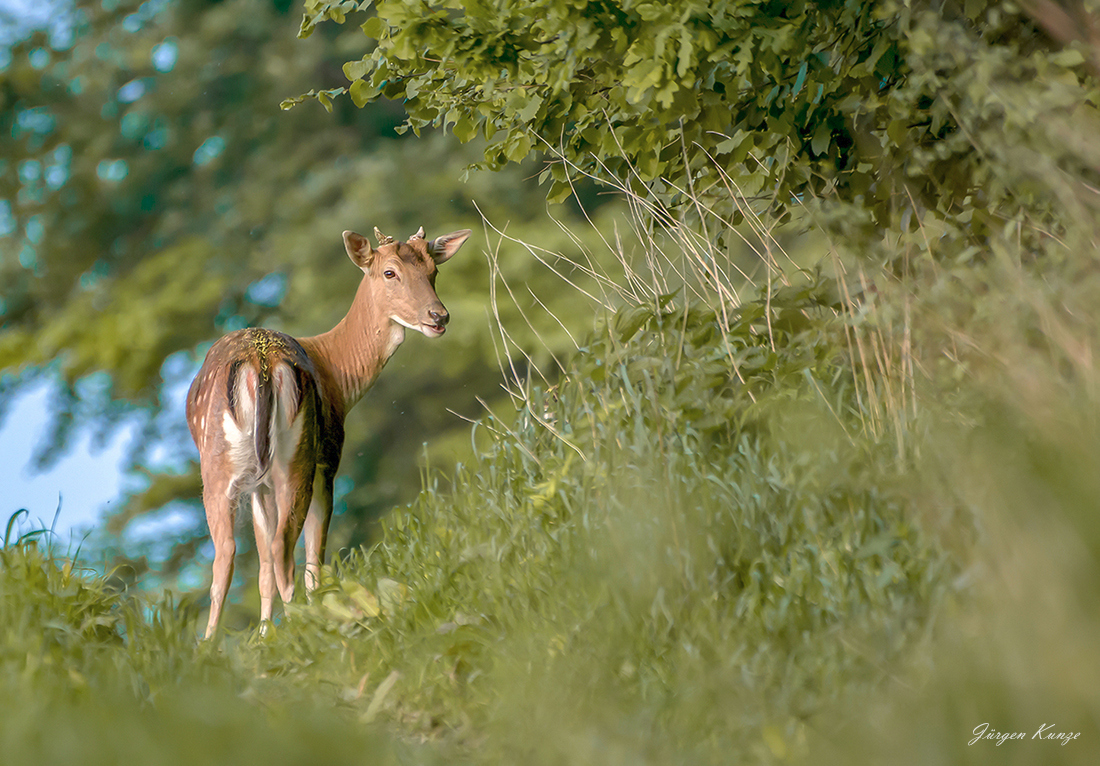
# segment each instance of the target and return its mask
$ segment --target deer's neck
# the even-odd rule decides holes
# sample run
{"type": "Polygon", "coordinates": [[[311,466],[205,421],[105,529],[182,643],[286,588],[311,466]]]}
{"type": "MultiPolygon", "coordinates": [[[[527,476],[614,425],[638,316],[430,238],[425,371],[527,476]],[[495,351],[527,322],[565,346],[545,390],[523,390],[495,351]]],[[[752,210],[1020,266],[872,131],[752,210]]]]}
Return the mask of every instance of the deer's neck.
{"type": "Polygon", "coordinates": [[[404,328],[391,320],[371,297],[365,280],[360,286],[355,299],[346,316],[331,330],[323,334],[300,340],[315,365],[335,390],[328,392],[332,396],[338,396],[345,415],[371,386],[390,357],[404,339],[404,328]]]}

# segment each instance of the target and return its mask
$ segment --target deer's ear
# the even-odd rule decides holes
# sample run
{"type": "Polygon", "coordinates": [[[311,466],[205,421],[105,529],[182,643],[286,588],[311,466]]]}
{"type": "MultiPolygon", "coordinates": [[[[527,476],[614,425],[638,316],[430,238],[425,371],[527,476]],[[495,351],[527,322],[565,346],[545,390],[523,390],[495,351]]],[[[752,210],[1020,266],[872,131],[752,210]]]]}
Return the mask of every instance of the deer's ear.
{"type": "Polygon", "coordinates": [[[343,231],[343,238],[345,247],[349,257],[356,265],[362,269],[368,268],[373,259],[375,252],[371,247],[370,243],[366,237],[355,232],[349,231],[343,231]]]}
{"type": "Polygon", "coordinates": [[[427,248],[429,253],[437,265],[446,261],[454,255],[469,237],[473,231],[467,229],[463,229],[439,237],[428,243],[427,248]]]}

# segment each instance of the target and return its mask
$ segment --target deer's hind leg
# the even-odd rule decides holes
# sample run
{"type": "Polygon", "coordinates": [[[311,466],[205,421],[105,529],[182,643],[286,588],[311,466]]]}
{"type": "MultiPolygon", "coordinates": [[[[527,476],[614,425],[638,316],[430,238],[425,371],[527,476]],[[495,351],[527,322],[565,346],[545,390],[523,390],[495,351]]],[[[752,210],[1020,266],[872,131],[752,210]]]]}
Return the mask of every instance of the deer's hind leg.
{"type": "Polygon", "coordinates": [[[278,527],[275,531],[272,543],[272,555],[276,580],[284,605],[293,599],[295,588],[295,547],[305,521],[313,488],[314,467],[312,461],[301,456],[290,465],[286,475],[276,478],[276,502],[279,510],[278,527]]]}
{"type": "Polygon", "coordinates": [[[273,603],[276,590],[275,563],[273,557],[275,537],[277,526],[277,508],[274,495],[270,487],[260,484],[252,494],[252,516],[259,567],[258,580],[260,600],[261,631],[273,618],[273,603]]]}
{"type": "Polygon", "coordinates": [[[208,622],[205,634],[206,639],[212,638],[217,630],[221,614],[232,580],[236,547],[234,532],[236,499],[227,495],[225,482],[218,482],[210,475],[204,475],[203,501],[208,525],[215,551],[210,592],[210,609],[208,622]]]}
{"type": "Polygon", "coordinates": [[[284,605],[293,599],[295,588],[295,546],[302,530],[313,486],[313,478],[317,460],[318,431],[316,391],[311,374],[288,364],[278,364],[273,373],[276,395],[276,412],[273,418],[274,448],[271,475],[278,521],[272,532],[272,556],[275,580],[284,605]]]}

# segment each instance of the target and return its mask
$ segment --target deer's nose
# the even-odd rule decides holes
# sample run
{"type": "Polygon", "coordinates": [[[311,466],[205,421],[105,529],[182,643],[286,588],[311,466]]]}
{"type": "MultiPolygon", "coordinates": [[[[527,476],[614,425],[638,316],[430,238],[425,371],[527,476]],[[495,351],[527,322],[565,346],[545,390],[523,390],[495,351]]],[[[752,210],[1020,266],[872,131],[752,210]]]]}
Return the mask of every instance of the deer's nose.
{"type": "Polygon", "coordinates": [[[449,321],[449,314],[446,309],[441,307],[439,310],[429,310],[429,316],[437,326],[446,326],[449,321]]]}

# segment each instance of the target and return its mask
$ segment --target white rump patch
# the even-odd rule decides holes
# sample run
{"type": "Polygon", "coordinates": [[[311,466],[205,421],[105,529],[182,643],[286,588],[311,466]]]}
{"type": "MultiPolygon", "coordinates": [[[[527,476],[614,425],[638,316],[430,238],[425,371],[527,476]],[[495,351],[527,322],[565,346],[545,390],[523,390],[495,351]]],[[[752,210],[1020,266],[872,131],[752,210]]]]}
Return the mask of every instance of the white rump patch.
{"type": "Polygon", "coordinates": [[[246,477],[254,477],[258,471],[258,465],[256,460],[254,444],[248,424],[244,424],[244,429],[237,426],[229,409],[226,409],[223,415],[223,428],[228,446],[230,464],[232,468],[232,476],[227,486],[226,493],[230,499],[234,499],[241,491],[238,485],[246,482],[252,484],[246,477]]]}
{"type": "Polygon", "coordinates": [[[304,424],[302,416],[291,419],[299,395],[296,378],[292,369],[283,362],[276,366],[273,375],[275,394],[270,423],[256,423],[256,371],[250,368],[241,369],[237,387],[240,424],[234,419],[229,408],[223,414],[223,429],[228,446],[229,457],[233,472],[226,493],[232,500],[244,492],[254,492],[259,485],[273,486],[271,472],[277,471],[285,475],[287,466],[294,457],[301,438],[304,424]],[[270,442],[273,454],[269,474],[261,478],[259,474],[260,462],[255,450],[255,431],[257,427],[270,429],[270,442]]]}
{"type": "Polygon", "coordinates": [[[250,478],[255,476],[258,468],[252,434],[252,425],[255,419],[255,396],[257,372],[248,366],[242,366],[239,370],[235,388],[240,424],[233,418],[232,408],[227,407],[223,414],[223,429],[228,446],[232,475],[226,490],[228,496],[233,500],[241,490],[240,484],[252,484],[250,478]]]}

